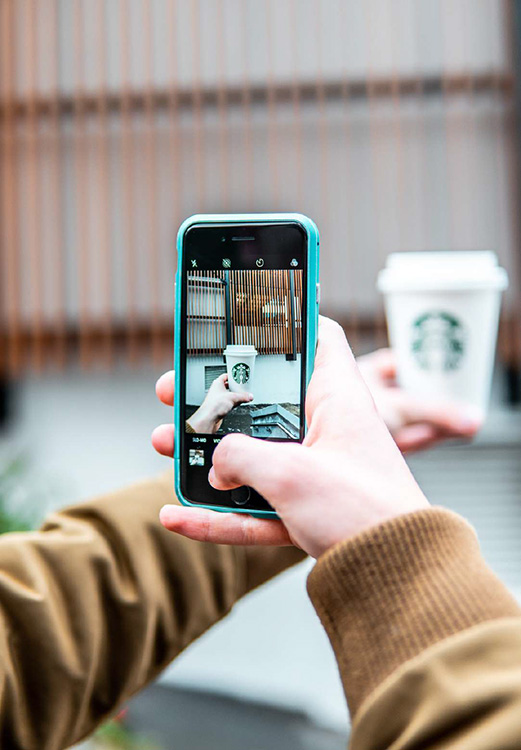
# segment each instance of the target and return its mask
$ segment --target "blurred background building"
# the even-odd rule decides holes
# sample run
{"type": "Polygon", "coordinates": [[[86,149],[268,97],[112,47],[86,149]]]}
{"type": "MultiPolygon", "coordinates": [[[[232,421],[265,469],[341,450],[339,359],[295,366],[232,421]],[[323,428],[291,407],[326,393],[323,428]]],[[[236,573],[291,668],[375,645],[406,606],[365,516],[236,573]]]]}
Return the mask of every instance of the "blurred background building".
{"type": "MultiPolygon", "coordinates": [[[[320,227],[323,311],[342,320],[357,353],[386,343],[382,305],[374,281],[388,253],[399,250],[492,249],[511,277],[502,315],[494,405],[489,422],[475,446],[441,450],[413,459],[413,468],[429,497],[464,512],[477,525],[488,560],[514,590],[521,589],[521,471],[518,460],[521,442],[520,391],[521,340],[520,129],[517,111],[520,77],[521,2],[515,0],[83,0],[0,0],[0,410],[3,465],[23,454],[28,467],[16,500],[38,499],[37,513],[166,468],[149,446],[150,429],[170,415],[154,401],[153,381],[171,362],[176,229],[182,219],[194,212],[297,210],[309,214],[320,227]]],[[[187,706],[176,720],[202,734],[175,747],[204,747],[201,714],[212,716],[208,701],[218,692],[229,736],[210,726],[211,746],[233,748],[233,728],[247,715],[266,730],[254,739],[241,735],[242,747],[292,746],[329,746],[313,722],[322,726],[332,747],[345,747],[346,716],[334,661],[304,591],[305,565],[241,604],[229,620],[188,651],[164,678],[172,688],[170,704],[187,706]],[[256,719],[228,697],[243,697],[264,707],[256,719]],[[197,721],[186,721],[191,705],[197,721]]],[[[163,697],[136,707],[140,723],[163,697]]]]}

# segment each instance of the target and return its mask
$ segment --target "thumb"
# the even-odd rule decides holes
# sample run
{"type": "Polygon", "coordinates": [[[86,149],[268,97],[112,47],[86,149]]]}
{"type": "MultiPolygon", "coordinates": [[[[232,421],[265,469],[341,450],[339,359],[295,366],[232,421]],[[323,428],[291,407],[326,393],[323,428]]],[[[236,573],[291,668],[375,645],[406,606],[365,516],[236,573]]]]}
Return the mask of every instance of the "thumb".
{"type": "Polygon", "coordinates": [[[294,450],[302,450],[301,446],[289,445],[284,445],[237,434],[232,434],[223,438],[213,453],[213,465],[209,474],[209,482],[217,490],[229,490],[244,485],[250,486],[266,497],[272,496],[274,490],[284,483],[284,478],[292,473],[291,464],[294,450]]]}

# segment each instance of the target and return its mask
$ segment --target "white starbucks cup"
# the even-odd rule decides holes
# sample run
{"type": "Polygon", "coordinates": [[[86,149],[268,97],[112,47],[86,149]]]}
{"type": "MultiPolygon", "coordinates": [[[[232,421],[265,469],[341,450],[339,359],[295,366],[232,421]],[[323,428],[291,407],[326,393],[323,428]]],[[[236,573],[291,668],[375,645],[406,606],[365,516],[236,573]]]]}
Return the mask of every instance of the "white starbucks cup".
{"type": "Polygon", "coordinates": [[[254,372],[255,360],[258,353],[253,345],[230,345],[229,343],[224,351],[228,377],[228,386],[231,391],[241,393],[248,392],[252,392],[252,385],[254,372]]]}
{"type": "Polygon", "coordinates": [[[398,383],[411,395],[436,401],[456,401],[473,407],[484,417],[488,407],[493,369],[502,292],[508,287],[507,272],[498,266],[497,256],[491,251],[442,251],[438,252],[407,252],[391,254],[378,277],[378,288],[384,295],[390,343],[396,355],[398,383]]]}

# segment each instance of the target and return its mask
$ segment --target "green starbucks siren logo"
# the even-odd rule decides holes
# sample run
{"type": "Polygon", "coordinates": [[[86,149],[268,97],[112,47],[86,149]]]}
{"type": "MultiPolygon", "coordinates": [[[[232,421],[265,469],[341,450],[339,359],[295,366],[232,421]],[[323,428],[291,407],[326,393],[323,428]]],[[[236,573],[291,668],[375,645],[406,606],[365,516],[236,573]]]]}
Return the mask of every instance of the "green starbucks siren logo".
{"type": "Polygon", "coordinates": [[[411,349],[414,357],[421,368],[425,370],[436,371],[449,371],[458,369],[465,354],[466,342],[466,331],[462,322],[452,314],[441,311],[429,311],[416,319],[413,323],[411,349]]]}
{"type": "Polygon", "coordinates": [[[247,383],[250,377],[250,367],[245,363],[238,363],[233,366],[232,371],[232,376],[235,382],[241,385],[247,383]]]}

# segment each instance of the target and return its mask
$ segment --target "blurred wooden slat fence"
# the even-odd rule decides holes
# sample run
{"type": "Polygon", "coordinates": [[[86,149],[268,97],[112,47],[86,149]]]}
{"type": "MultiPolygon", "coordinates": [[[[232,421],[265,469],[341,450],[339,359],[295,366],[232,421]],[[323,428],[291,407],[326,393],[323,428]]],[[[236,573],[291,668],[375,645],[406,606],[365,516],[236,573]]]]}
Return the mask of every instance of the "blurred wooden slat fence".
{"type": "Polygon", "coordinates": [[[397,0],[391,4],[375,0],[129,0],[0,0],[0,369],[12,375],[75,364],[109,367],[121,359],[130,364],[152,359],[158,366],[171,358],[175,229],[184,217],[196,211],[301,210],[315,218],[321,230],[323,309],[344,323],[356,347],[385,342],[382,304],[374,288],[374,279],[388,252],[406,249],[494,249],[512,278],[501,326],[500,355],[515,368],[521,363],[519,189],[519,132],[515,93],[520,91],[516,65],[516,0],[397,0]]]}
{"type": "Polygon", "coordinates": [[[187,312],[187,350],[193,356],[221,355],[227,344],[253,344],[259,354],[280,354],[295,356],[301,353],[302,341],[302,270],[206,271],[190,271],[188,279],[187,312]],[[229,321],[227,321],[227,306],[226,302],[227,286],[229,293],[229,321]],[[227,322],[229,323],[229,340],[227,340],[227,322]]]}

